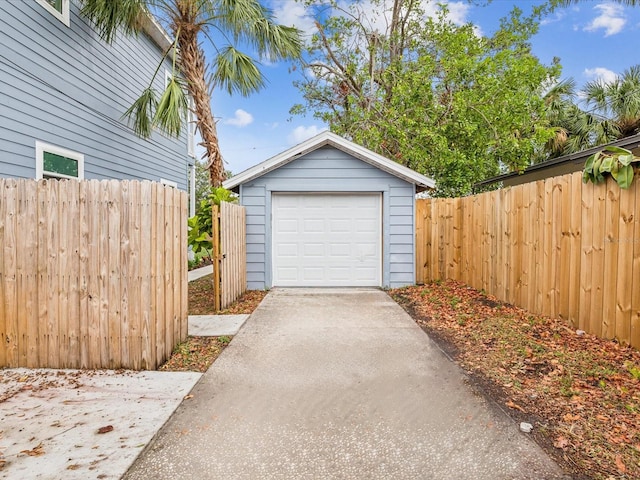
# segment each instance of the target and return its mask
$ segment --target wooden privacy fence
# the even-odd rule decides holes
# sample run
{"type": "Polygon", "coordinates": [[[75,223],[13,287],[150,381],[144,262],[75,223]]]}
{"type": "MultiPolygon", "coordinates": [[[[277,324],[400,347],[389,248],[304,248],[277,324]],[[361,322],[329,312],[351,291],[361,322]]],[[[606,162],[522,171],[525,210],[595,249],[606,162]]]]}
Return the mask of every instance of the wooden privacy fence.
{"type": "Polygon", "coordinates": [[[166,360],[177,343],[185,339],[187,334],[187,247],[186,232],[187,198],[184,192],[149,181],[70,181],[11,179],[0,179],[0,354],[0,367],[101,368],[155,369],[166,360]]]}
{"type": "Polygon", "coordinates": [[[213,229],[214,283],[214,306],[216,310],[224,309],[242,295],[246,290],[246,235],[245,208],[239,205],[226,202],[221,202],[220,206],[214,205],[212,209],[213,219],[213,229]]]}
{"type": "Polygon", "coordinates": [[[417,279],[419,283],[439,279],[455,279],[535,313],[565,318],[573,322],[575,327],[605,338],[615,338],[640,348],[640,178],[636,179],[630,190],[623,190],[610,178],[605,185],[583,184],[579,172],[464,198],[419,200],[417,206],[417,279]]]}

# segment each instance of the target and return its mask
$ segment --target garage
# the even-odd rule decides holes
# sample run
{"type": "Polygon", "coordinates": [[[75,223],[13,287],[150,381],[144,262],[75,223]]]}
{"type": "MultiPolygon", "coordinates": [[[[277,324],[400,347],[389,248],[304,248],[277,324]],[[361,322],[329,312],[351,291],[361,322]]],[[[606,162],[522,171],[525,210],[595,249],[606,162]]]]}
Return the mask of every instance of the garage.
{"type": "Polygon", "coordinates": [[[272,196],[273,252],[273,286],[381,286],[382,276],[382,246],[381,193],[279,193],[272,196]]]}
{"type": "Polygon", "coordinates": [[[248,289],[265,289],[275,287],[375,287],[395,288],[415,283],[415,194],[435,187],[433,180],[361,146],[327,131],[258,164],[224,182],[222,186],[237,193],[246,213],[246,273],[248,289]]]}

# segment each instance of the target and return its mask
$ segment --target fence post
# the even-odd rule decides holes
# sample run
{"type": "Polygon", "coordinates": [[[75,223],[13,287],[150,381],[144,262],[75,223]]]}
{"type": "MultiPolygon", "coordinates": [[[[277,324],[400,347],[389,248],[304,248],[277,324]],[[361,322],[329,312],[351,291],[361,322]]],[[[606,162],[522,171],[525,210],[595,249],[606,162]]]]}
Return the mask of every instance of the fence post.
{"type": "Polygon", "coordinates": [[[221,308],[221,249],[220,226],[220,220],[219,205],[212,205],[212,238],[213,252],[212,250],[214,293],[214,308],[217,313],[221,308]]]}

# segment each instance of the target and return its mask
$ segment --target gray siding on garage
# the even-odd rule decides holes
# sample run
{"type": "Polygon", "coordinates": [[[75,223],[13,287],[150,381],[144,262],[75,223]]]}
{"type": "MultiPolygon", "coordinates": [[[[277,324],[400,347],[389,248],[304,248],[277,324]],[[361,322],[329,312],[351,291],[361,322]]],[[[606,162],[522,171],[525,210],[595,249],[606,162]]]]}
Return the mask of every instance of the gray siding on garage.
{"type": "Polygon", "coordinates": [[[415,283],[414,250],[414,232],[415,186],[333,147],[322,147],[240,186],[240,203],[246,207],[247,221],[247,280],[249,289],[262,289],[271,287],[272,252],[271,247],[271,196],[273,192],[382,192],[383,202],[382,210],[383,224],[383,286],[394,288],[415,283]]]}
{"type": "MultiPolygon", "coordinates": [[[[0,76],[2,87],[0,94],[0,176],[35,178],[35,140],[85,154],[85,179],[142,179],[175,181],[182,190],[187,188],[187,166],[191,161],[187,154],[186,130],[178,140],[155,132],[150,140],[139,139],[121,116],[149,83],[161,57],[160,49],[148,36],[141,34],[136,38],[120,36],[112,45],[108,45],[99,38],[86,19],[80,16],[77,1],[71,1],[70,27],[66,26],[34,0],[28,1],[0,2],[0,76]]],[[[154,83],[157,90],[164,89],[164,67],[154,83]]],[[[170,70],[172,65],[167,61],[164,66],[170,70]]]]}

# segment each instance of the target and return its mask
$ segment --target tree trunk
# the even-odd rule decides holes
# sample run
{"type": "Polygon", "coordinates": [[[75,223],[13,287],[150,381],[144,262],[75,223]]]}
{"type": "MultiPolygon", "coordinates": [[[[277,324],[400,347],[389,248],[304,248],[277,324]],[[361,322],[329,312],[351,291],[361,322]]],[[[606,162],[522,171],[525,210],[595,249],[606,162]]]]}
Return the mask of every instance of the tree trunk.
{"type": "Polygon", "coordinates": [[[225,178],[223,160],[219,147],[216,125],[211,108],[211,99],[206,79],[206,67],[204,53],[198,41],[198,35],[200,28],[198,21],[198,10],[195,1],[176,1],[176,16],[172,23],[173,34],[177,37],[180,69],[186,80],[189,94],[193,100],[197,128],[200,132],[202,139],[201,145],[205,148],[207,161],[211,184],[216,187],[220,186],[225,178]]]}

